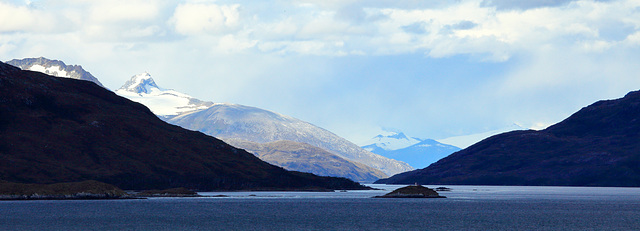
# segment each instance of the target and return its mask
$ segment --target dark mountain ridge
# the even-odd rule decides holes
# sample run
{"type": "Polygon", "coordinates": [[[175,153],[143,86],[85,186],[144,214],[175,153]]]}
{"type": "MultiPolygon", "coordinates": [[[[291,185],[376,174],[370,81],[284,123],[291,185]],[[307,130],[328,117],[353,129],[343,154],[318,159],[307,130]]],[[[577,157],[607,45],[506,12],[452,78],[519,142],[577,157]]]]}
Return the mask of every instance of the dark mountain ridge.
{"type": "Polygon", "coordinates": [[[361,185],[343,178],[321,177],[310,174],[288,171],[264,162],[243,150],[237,149],[215,138],[163,122],[144,106],[119,96],[89,81],[53,77],[38,72],[24,71],[0,62],[0,180],[18,183],[53,183],[95,180],[111,184],[124,189],[161,189],[182,187],[200,190],[248,190],[261,189],[298,190],[321,189],[363,189],[361,185]]]}
{"type": "Polygon", "coordinates": [[[569,186],[640,186],[640,91],[633,91],[620,99],[599,101],[578,111],[566,119],[544,130],[538,131],[529,130],[504,133],[486,139],[451,155],[423,169],[403,173],[377,182],[391,184],[455,184],[478,185],[546,185],[569,186]]]}
{"type": "Polygon", "coordinates": [[[92,74],[86,71],[79,65],[67,65],[63,62],[59,60],[52,60],[42,57],[37,58],[14,59],[9,61],[8,60],[7,64],[18,67],[24,70],[33,70],[34,66],[39,66],[46,69],[42,70],[44,73],[58,77],[66,77],[76,79],[91,81],[97,84],[102,87],[104,87],[92,74]]]}

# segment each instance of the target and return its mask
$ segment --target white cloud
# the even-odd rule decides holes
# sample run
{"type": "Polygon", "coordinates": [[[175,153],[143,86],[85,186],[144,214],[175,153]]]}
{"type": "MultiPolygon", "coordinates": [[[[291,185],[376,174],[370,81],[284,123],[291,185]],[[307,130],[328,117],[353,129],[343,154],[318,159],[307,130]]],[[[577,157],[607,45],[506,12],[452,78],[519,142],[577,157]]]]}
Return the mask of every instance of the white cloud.
{"type": "Polygon", "coordinates": [[[601,40],[593,40],[591,41],[579,42],[578,45],[579,45],[579,49],[584,51],[587,52],[604,52],[616,45],[615,43],[601,40]]]}
{"type": "MultiPolygon", "coordinates": [[[[333,56],[340,56],[345,54],[339,51],[337,52],[330,44],[320,41],[280,41],[278,42],[268,42],[260,43],[258,47],[261,51],[271,53],[283,55],[294,54],[320,55],[333,56]]],[[[338,43],[333,45],[339,46],[341,44],[338,43]]]]}
{"type": "Polygon", "coordinates": [[[335,20],[335,12],[331,12],[323,11],[314,16],[310,21],[304,23],[299,31],[298,37],[305,39],[316,39],[321,40],[325,39],[329,37],[338,36],[342,37],[351,34],[349,30],[350,25],[347,22],[335,20]]]}
{"type": "Polygon", "coordinates": [[[227,32],[236,27],[239,26],[240,21],[239,4],[229,5],[205,4],[180,4],[175,10],[174,14],[170,22],[175,26],[175,30],[179,33],[187,35],[210,34],[219,34],[227,32]]]}
{"type": "Polygon", "coordinates": [[[6,57],[6,53],[7,54],[14,50],[18,48],[15,44],[8,42],[3,42],[1,39],[0,41],[0,56],[5,57],[6,57]]]}
{"type": "Polygon", "coordinates": [[[515,9],[524,10],[528,9],[546,7],[559,6],[576,0],[537,0],[533,1],[513,0],[485,0],[481,2],[483,6],[493,6],[501,10],[511,10],[515,9]]]}
{"type": "Polygon", "coordinates": [[[429,130],[419,124],[442,123],[428,126],[431,130],[469,131],[468,127],[490,127],[497,124],[510,124],[515,120],[524,124],[547,125],[595,99],[619,96],[623,92],[640,86],[636,68],[640,55],[640,0],[603,1],[597,0],[568,0],[531,2],[504,0],[425,0],[421,1],[361,0],[334,1],[312,0],[269,1],[157,0],[98,1],[94,0],[40,0],[32,3],[0,1],[0,57],[11,58],[43,56],[85,66],[110,87],[117,87],[133,74],[148,70],[164,84],[208,100],[220,100],[282,110],[278,112],[314,118],[323,125],[349,132],[353,120],[359,120],[358,126],[391,121],[377,126],[410,127],[415,130],[429,130]],[[309,106],[310,102],[322,110],[322,114],[311,110],[295,111],[309,106]],[[554,116],[546,117],[540,115],[547,107],[554,116]],[[189,81],[170,79],[187,77],[189,81]]]}
{"type": "Polygon", "coordinates": [[[291,38],[296,35],[299,30],[299,26],[293,18],[290,17],[285,19],[279,20],[278,22],[268,23],[260,22],[256,27],[258,28],[252,28],[252,30],[255,34],[259,34],[260,38],[264,41],[273,40],[278,40],[291,38]]]}
{"type": "Polygon", "coordinates": [[[51,13],[26,6],[25,5],[19,6],[6,3],[0,1],[0,33],[13,32],[33,32],[37,33],[48,32],[52,32],[60,29],[56,24],[57,20],[51,13]]]}
{"type": "Polygon", "coordinates": [[[224,36],[219,40],[217,49],[222,52],[229,53],[235,53],[243,51],[247,49],[255,47],[257,43],[257,41],[253,41],[241,39],[239,39],[235,36],[230,34],[224,36]]]}
{"type": "MultiPolygon", "coordinates": [[[[466,1],[436,8],[413,9],[395,8],[375,8],[382,3],[367,3],[358,1],[346,2],[333,2],[301,1],[284,8],[282,12],[252,9],[256,5],[245,3],[230,5],[222,5],[210,3],[186,3],[178,5],[170,22],[176,32],[188,36],[233,34],[236,40],[255,41],[263,47],[258,51],[282,53],[277,47],[289,47],[286,53],[293,53],[319,55],[354,54],[399,54],[420,52],[436,58],[462,54],[484,57],[480,59],[501,62],[507,60],[514,54],[521,52],[527,52],[534,47],[557,42],[572,43],[591,50],[603,49],[607,41],[599,38],[601,33],[600,29],[607,26],[600,23],[603,18],[616,23],[622,20],[634,22],[625,17],[611,19],[611,13],[629,5],[616,6],[612,3],[583,1],[564,4],[560,7],[527,8],[519,11],[501,11],[492,6],[487,7],[479,1],[466,1]],[[364,14],[359,21],[343,14],[364,14]],[[240,8],[246,8],[255,15],[246,14],[241,17],[240,8]],[[332,44],[343,44],[339,47],[332,44]]],[[[622,14],[632,14],[626,10],[622,14]]],[[[402,5],[387,3],[391,6],[402,5]]]]}
{"type": "Polygon", "coordinates": [[[160,13],[160,5],[158,1],[140,0],[112,0],[108,1],[97,1],[93,2],[89,11],[89,19],[95,23],[104,23],[131,22],[148,21],[156,19],[160,13]]]}
{"type": "Polygon", "coordinates": [[[624,41],[624,43],[630,46],[640,46],[640,31],[627,36],[624,41]]]}
{"type": "Polygon", "coordinates": [[[611,40],[607,30],[623,23],[627,29],[616,30],[617,37],[628,38],[627,44],[633,43],[631,35],[640,28],[640,17],[636,10],[640,5],[637,1],[630,0],[612,1],[548,1],[533,5],[509,1],[492,1],[470,0],[423,4],[398,1],[323,1],[309,0],[274,3],[273,9],[262,9],[266,4],[247,2],[228,4],[202,0],[173,3],[167,1],[135,0],[101,1],[68,0],[57,4],[45,1],[39,3],[46,11],[24,5],[20,6],[0,3],[0,18],[4,23],[0,24],[0,31],[30,31],[57,30],[61,18],[65,23],[64,27],[95,41],[144,41],[171,38],[173,32],[186,36],[217,36],[214,41],[225,41],[227,48],[230,41],[243,41],[263,47],[255,51],[283,53],[281,47],[287,47],[286,53],[310,54],[314,55],[369,54],[380,55],[414,53],[424,53],[431,57],[439,58],[462,54],[485,57],[480,59],[501,62],[519,53],[528,52],[541,46],[559,44],[580,47],[591,52],[600,52],[622,44],[611,40]],[[504,8],[520,10],[500,10],[504,8]]]}

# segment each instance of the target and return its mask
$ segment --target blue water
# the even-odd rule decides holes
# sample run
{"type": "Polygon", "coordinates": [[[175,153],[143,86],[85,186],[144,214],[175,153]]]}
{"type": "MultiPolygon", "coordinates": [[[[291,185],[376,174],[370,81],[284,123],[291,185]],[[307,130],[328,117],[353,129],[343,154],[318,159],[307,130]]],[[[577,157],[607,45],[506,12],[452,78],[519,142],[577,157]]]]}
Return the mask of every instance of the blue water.
{"type": "Polygon", "coordinates": [[[317,193],[283,192],[240,192],[228,193],[222,192],[200,193],[204,195],[216,195],[223,194],[229,196],[224,198],[158,198],[142,200],[32,201],[0,201],[0,229],[5,230],[640,230],[640,188],[522,187],[452,186],[452,192],[441,192],[449,198],[441,199],[375,199],[369,197],[386,193],[394,187],[381,186],[387,191],[360,191],[317,193]]]}

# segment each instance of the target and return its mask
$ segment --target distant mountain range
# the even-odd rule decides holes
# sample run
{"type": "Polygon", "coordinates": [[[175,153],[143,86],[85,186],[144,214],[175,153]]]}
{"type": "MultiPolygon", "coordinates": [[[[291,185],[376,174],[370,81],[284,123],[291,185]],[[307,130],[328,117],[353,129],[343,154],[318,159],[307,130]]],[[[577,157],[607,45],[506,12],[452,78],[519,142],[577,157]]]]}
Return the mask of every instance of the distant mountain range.
{"type": "Polygon", "coordinates": [[[493,136],[449,156],[425,168],[396,175],[390,178],[377,181],[377,183],[396,184],[456,184],[479,185],[540,185],[585,186],[623,186],[640,187],[640,91],[633,91],[620,99],[599,101],[580,110],[561,122],[540,131],[529,130],[508,132],[493,136]]]}
{"type": "MultiPolygon", "coordinates": [[[[324,149],[330,153],[358,166],[336,171],[335,166],[323,165],[317,165],[321,162],[330,164],[322,159],[317,159],[318,163],[313,162],[317,160],[307,158],[300,155],[301,159],[324,169],[318,171],[300,168],[294,170],[312,172],[320,174],[332,172],[331,176],[338,176],[347,177],[354,180],[368,182],[413,169],[408,164],[371,153],[344,139],[330,132],[300,120],[261,109],[233,104],[215,104],[211,102],[202,101],[183,93],[159,87],[148,72],[134,76],[115,92],[119,95],[146,106],[159,117],[166,121],[194,130],[198,130],[210,135],[227,140],[232,139],[242,139],[249,142],[266,143],[287,140],[309,144],[324,149]]],[[[45,63],[49,68],[63,65],[61,61],[38,58],[38,62],[28,61],[33,59],[24,59],[20,64],[22,69],[28,69],[36,65],[35,71],[43,71],[34,63],[45,63]]],[[[311,152],[304,155],[317,157],[316,152],[311,152]]],[[[291,168],[290,164],[281,166],[291,168]]],[[[271,161],[277,164],[282,162],[271,161]]]]}
{"type": "Polygon", "coordinates": [[[93,82],[102,87],[105,87],[95,77],[88,72],[83,69],[81,65],[67,65],[63,62],[58,60],[52,60],[42,57],[38,58],[13,59],[6,63],[20,68],[24,70],[28,70],[40,72],[50,75],[58,77],[64,77],[69,78],[89,81],[93,82]]]}
{"type": "Polygon", "coordinates": [[[385,134],[381,134],[364,143],[365,145],[361,147],[368,151],[390,158],[405,162],[415,168],[423,168],[449,155],[450,154],[460,150],[460,148],[450,145],[441,143],[431,139],[423,139],[412,137],[407,137],[403,132],[388,132],[385,134]]]}
{"type": "MultiPolygon", "coordinates": [[[[286,140],[309,144],[321,148],[342,158],[360,163],[378,170],[363,172],[357,175],[385,177],[402,172],[413,170],[408,164],[371,153],[344,139],[324,129],[298,119],[258,108],[234,104],[204,102],[182,93],[160,88],[148,73],[134,76],[119,89],[115,92],[147,106],[170,123],[189,129],[198,131],[225,140],[233,139],[261,143],[266,143],[286,140]]],[[[368,177],[353,179],[361,181],[368,181],[372,180],[368,177]]],[[[358,170],[367,170],[365,167],[358,170]]]]}
{"type": "Polygon", "coordinates": [[[115,185],[124,189],[161,189],[183,187],[201,190],[236,190],[267,189],[294,190],[337,189],[343,188],[360,189],[365,187],[344,178],[320,177],[309,173],[290,172],[262,161],[246,151],[235,148],[215,138],[166,123],[141,104],[135,103],[91,82],[65,78],[58,78],[36,72],[22,70],[0,62],[0,156],[0,180],[18,183],[53,183],[95,180],[115,185]]]}
{"type": "MultiPolygon", "coordinates": [[[[278,144],[285,144],[285,142],[275,142],[295,138],[289,137],[269,137],[269,134],[274,134],[279,136],[302,132],[302,126],[290,126],[288,131],[275,131],[267,132],[268,129],[274,129],[267,126],[279,126],[287,120],[293,120],[306,126],[313,126],[304,122],[291,118],[276,120],[269,124],[257,124],[253,121],[266,120],[275,114],[277,118],[283,116],[260,109],[230,104],[216,104],[196,99],[186,94],[171,90],[159,88],[148,72],[134,76],[116,91],[117,94],[143,104],[150,108],[154,113],[169,122],[193,130],[197,130],[216,137],[221,138],[235,146],[247,149],[263,160],[290,170],[314,173],[320,175],[346,177],[358,181],[371,182],[388,176],[379,170],[361,164],[355,165],[351,162],[340,157],[342,165],[336,167],[335,162],[326,162],[326,156],[320,157],[319,153],[327,152],[308,148],[299,149],[294,161],[291,157],[275,154],[267,155],[261,152],[256,152],[261,143],[273,142],[263,145],[271,150],[279,150],[278,154],[287,152],[279,149],[278,144]],[[222,125],[199,118],[184,122],[195,117],[189,113],[208,110],[212,108],[226,108],[228,107],[240,108],[238,114],[247,113],[254,113],[251,120],[245,120],[239,115],[233,115],[225,119],[226,122],[235,121],[240,126],[249,129],[243,130],[227,130],[223,132],[218,132],[211,129],[217,129],[222,125]],[[308,165],[292,165],[291,162],[304,163],[308,165]],[[257,135],[256,130],[264,131],[257,135]]],[[[206,118],[210,120],[216,118],[217,114],[206,118]]],[[[291,147],[292,143],[287,143],[287,147],[291,147]]]]}

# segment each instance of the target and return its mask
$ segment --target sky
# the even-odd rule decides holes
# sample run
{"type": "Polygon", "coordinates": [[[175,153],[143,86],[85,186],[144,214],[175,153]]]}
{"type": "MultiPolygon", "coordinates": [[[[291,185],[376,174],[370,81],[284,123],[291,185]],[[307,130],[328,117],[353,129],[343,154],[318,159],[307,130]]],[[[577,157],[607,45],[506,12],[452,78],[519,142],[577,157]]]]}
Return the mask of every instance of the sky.
{"type": "Polygon", "coordinates": [[[82,66],[113,91],[135,74],[149,72],[159,86],[183,92],[202,100],[240,104],[262,108],[301,119],[324,128],[357,143],[372,138],[384,129],[402,131],[411,136],[436,139],[484,132],[517,125],[527,128],[540,129],[558,122],[597,100],[619,98],[640,87],[640,0],[541,0],[537,1],[497,0],[269,0],[262,1],[151,0],[0,0],[0,60],[7,61],[15,58],[44,57],[82,66]]]}

